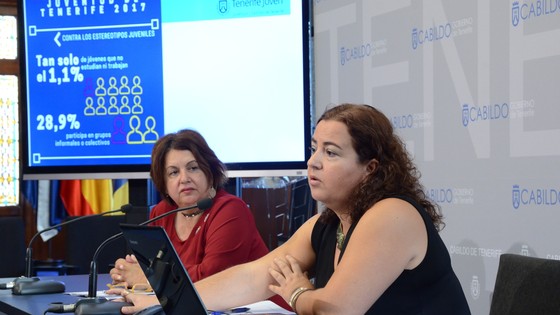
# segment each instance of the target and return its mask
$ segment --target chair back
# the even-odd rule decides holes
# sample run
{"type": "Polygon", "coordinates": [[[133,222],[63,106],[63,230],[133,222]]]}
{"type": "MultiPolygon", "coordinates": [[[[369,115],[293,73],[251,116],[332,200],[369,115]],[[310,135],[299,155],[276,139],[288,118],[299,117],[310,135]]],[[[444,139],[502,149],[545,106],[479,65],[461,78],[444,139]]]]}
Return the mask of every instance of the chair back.
{"type": "Polygon", "coordinates": [[[23,217],[17,216],[1,216],[0,221],[0,277],[18,277],[23,275],[25,271],[25,253],[26,249],[25,238],[25,230],[23,217]]]}
{"type": "MultiPolygon", "coordinates": [[[[107,239],[121,232],[120,223],[138,224],[147,220],[149,216],[148,207],[134,207],[125,215],[112,215],[93,217],[69,224],[63,227],[64,234],[66,232],[66,264],[73,267],[68,273],[77,274],[85,274],[89,273],[92,259],[99,246],[107,239]]],[[[129,252],[125,240],[121,237],[107,244],[99,253],[97,263],[98,273],[108,273],[116,259],[124,257],[129,252]]],[[[69,220],[76,217],[68,217],[69,220]]]]}
{"type": "Polygon", "coordinates": [[[501,254],[493,295],[491,300],[490,315],[553,314],[560,314],[560,261],[514,254],[501,254]]]}
{"type": "Polygon", "coordinates": [[[313,215],[314,203],[308,183],[307,177],[291,182],[290,197],[289,222],[289,237],[294,234],[299,227],[313,215]]]}

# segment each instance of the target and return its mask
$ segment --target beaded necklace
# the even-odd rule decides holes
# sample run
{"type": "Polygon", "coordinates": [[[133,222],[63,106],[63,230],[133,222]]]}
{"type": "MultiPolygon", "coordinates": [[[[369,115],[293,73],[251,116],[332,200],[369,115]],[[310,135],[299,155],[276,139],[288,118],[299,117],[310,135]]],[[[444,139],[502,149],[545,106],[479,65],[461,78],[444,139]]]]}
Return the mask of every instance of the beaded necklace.
{"type": "Polygon", "coordinates": [[[339,250],[342,250],[343,244],[344,244],[345,236],[343,233],[342,228],[342,222],[340,222],[338,227],[337,229],[337,233],[336,237],[337,241],[337,245],[336,245],[339,250]]]}
{"type": "Polygon", "coordinates": [[[197,211],[190,213],[181,213],[185,216],[183,217],[187,217],[190,218],[201,214],[205,211],[203,210],[197,210],[197,211]]]}

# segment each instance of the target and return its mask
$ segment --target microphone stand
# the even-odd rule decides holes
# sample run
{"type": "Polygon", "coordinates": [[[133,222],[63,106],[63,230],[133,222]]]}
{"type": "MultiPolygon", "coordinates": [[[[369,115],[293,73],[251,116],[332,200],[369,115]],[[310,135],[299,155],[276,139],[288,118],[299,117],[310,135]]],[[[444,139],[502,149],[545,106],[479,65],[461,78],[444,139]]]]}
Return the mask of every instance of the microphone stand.
{"type": "MultiPolygon", "coordinates": [[[[93,256],[90,266],[90,270],[88,288],[88,297],[85,299],[90,299],[94,301],[99,301],[101,302],[85,303],[77,304],[75,314],[99,314],[99,308],[101,307],[105,310],[107,310],[106,306],[99,306],[99,303],[107,301],[105,298],[97,299],[97,284],[98,280],[97,259],[100,253],[105,246],[123,235],[122,231],[110,237],[100,244],[93,256]]],[[[212,199],[207,198],[201,200],[194,205],[175,209],[162,214],[148,220],[139,224],[141,226],[146,225],[165,217],[178,212],[199,208],[201,210],[208,210],[212,205],[212,199]]],[[[110,308],[113,308],[115,314],[120,314],[120,307],[130,305],[125,302],[122,303],[112,303],[110,308]]],[[[103,313],[106,314],[112,314],[114,313],[103,313]]]]}
{"type": "Polygon", "coordinates": [[[82,216],[51,226],[36,233],[31,239],[26,250],[26,255],[25,260],[26,264],[25,269],[25,275],[16,279],[12,282],[6,284],[6,289],[12,288],[12,294],[19,295],[43,294],[50,293],[61,293],[65,291],[65,286],[63,282],[52,280],[41,280],[37,277],[33,277],[33,272],[32,245],[34,240],[43,233],[74,222],[94,217],[101,216],[118,212],[127,213],[132,209],[132,205],[126,204],[119,209],[86,216],[82,216]]]}

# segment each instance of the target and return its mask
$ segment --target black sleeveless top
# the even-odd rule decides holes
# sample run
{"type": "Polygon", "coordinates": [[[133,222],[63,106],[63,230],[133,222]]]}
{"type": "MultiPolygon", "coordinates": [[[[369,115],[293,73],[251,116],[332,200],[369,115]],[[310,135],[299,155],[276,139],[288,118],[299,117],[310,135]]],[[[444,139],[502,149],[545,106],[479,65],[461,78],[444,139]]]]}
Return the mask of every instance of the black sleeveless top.
{"type": "MultiPolygon", "coordinates": [[[[452,268],[449,253],[444,243],[426,211],[414,201],[402,196],[397,197],[413,205],[420,213],[426,226],[428,241],[427,251],[424,259],[414,270],[405,270],[378,299],[366,313],[367,315],[380,314],[388,314],[393,315],[402,314],[410,315],[414,314],[431,315],[468,315],[470,311],[462,288],[452,268]]],[[[327,224],[317,221],[312,231],[312,245],[316,255],[316,262],[314,272],[316,288],[324,287],[334,272],[334,257],[336,242],[336,233],[339,221],[335,219],[333,223],[327,224]]],[[[356,221],[350,228],[346,236],[339,258],[339,262],[343,257],[346,246],[351,239],[351,235],[357,223],[356,221]]]]}

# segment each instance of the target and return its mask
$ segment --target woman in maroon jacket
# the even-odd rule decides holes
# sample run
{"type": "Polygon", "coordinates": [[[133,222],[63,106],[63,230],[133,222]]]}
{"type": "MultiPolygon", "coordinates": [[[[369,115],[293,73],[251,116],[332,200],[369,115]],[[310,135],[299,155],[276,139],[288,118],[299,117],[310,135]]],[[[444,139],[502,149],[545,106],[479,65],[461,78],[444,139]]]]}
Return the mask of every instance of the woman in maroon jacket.
{"type": "MultiPolygon", "coordinates": [[[[177,213],[158,220],[154,224],[164,226],[177,252],[194,282],[232,266],[257,259],[267,254],[268,250],[257,229],[252,214],[244,201],[237,197],[226,192],[223,187],[227,180],[226,168],[199,133],[192,130],[183,130],[165,136],[158,140],[153,149],[150,175],[158,191],[162,194],[163,200],[152,209],[150,218],[178,208],[194,205],[199,201],[206,198],[212,198],[212,207],[204,211],[197,208],[177,213]]],[[[127,256],[117,260],[110,273],[114,283],[124,284],[130,287],[139,283],[145,284],[147,280],[134,257],[127,256]]]]}

